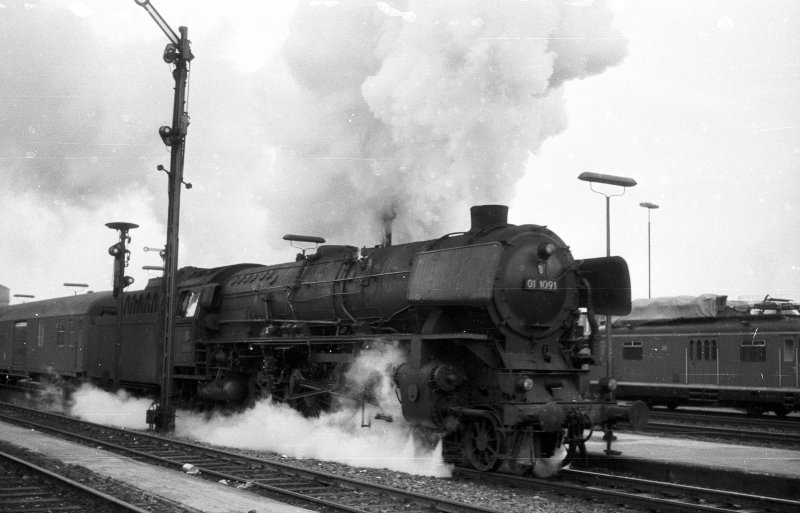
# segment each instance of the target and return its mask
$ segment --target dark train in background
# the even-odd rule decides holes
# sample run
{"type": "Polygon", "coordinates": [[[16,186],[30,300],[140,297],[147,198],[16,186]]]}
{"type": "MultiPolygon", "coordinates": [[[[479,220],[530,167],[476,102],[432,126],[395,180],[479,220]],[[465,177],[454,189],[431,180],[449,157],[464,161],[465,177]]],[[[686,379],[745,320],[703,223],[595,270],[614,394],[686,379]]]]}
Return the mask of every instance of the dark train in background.
{"type": "MultiPolygon", "coordinates": [[[[621,420],[642,427],[648,415],[643,402],[621,407],[610,399],[608,388],[589,394],[589,369],[595,350],[593,336],[585,337],[577,319],[586,314],[594,326],[594,315],[622,315],[630,312],[630,282],[627,265],[621,257],[574,260],[565,242],[544,226],[507,224],[507,206],[487,205],[472,208],[471,230],[420,242],[364,248],[323,244],[312,254],[299,254],[294,262],[276,265],[239,264],[211,269],[181,268],[178,275],[178,303],[172,359],[173,392],[186,405],[243,405],[266,397],[285,402],[309,416],[330,408],[333,396],[346,392],[342,377],[361,350],[380,342],[399,344],[407,359],[393,373],[404,417],[414,427],[444,435],[446,457],[485,470],[495,470],[504,462],[521,471],[568,448],[568,458],[583,452],[587,432],[602,428],[610,447],[613,424],[621,420]]],[[[0,307],[0,370],[9,382],[54,376],[158,396],[162,377],[162,347],[159,315],[162,299],[162,278],[152,279],[143,290],[124,292],[121,313],[110,291],[0,307]]],[[[315,237],[286,236],[290,241],[325,242],[315,237]]]]}
{"type": "MultiPolygon", "coordinates": [[[[697,297],[659,298],[651,300],[635,300],[630,315],[616,319],[612,325],[612,370],[617,381],[615,398],[622,400],[642,400],[652,406],[659,405],[673,409],[680,406],[717,406],[738,408],[755,415],[770,411],[781,417],[800,409],[800,306],[793,301],[766,297],[759,302],[728,301],[726,296],[708,294],[697,297]]],[[[604,366],[592,370],[597,378],[605,375],[604,366]]]]}

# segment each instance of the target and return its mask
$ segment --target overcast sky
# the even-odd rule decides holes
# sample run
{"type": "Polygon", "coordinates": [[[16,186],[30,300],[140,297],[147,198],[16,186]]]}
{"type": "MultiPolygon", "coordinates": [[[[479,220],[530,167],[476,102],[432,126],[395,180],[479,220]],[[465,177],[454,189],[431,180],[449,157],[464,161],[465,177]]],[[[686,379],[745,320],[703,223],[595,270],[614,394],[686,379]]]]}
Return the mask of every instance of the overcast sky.
{"type": "MultiPolygon", "coordinates": [[[[180,265],[208,267],[244,262],[277,263],[293,260],[295,251],[280,239],[285,232],[318,235],[333,243],[371,246],[379,242],[382,217],[393,214],[396,243],[469,229],[468,205],[493,202],[511,205],[510,222],[548,225],[582,258],[605,255],[605,199],[576,177],[584,171],[633,177],[639,184],[611,200],[612,252],[628,259],[635,298],[648,296],[647,212],[641,201],[661,205],[651,214],[652,296],[715,293],[738,297],[788,296],[800,300],[800,3],[792,1],[432,1],[239,1],[156,0],[152,2],[172,27],[187,25],[195,58],[191,66],[185,178],[194,188],[182,192],[180,265]]],[[[64,282],[88,283],[93,291],[110,289],[112,261],[106,250],[118,237],[105,222],[134,221],[130,274],[140,289],[155,274],[140,267],[161,264],[157,255],[142,248],[164,246],[167,177],[155,167],[169,164],[169,154],[157,134],[158,126],[170,124],[174,81],[161,57],[167,38],[135,0],[0,0],[0,206],[0,282],[14,293],[46,298],[73,293],[64,282]]]]}

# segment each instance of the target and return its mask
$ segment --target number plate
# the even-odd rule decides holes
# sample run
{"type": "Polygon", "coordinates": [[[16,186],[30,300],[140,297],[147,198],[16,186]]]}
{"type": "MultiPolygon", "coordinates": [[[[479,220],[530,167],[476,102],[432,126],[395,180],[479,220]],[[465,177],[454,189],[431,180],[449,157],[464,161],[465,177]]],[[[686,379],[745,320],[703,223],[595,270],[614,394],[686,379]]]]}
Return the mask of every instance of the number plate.
{"type": "Polygon", "coordinates": [[[527,290],[558,291],[558,282],[554,280],[548,280],[531,278],[524,281],[523,288],[527,290]]]}

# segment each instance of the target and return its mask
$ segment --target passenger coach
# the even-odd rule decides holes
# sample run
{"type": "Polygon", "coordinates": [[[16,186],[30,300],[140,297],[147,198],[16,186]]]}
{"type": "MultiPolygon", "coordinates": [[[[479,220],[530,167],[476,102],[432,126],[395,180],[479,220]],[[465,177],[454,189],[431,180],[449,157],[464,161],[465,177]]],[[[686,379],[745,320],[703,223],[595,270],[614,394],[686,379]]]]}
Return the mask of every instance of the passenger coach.
{"type": "Polygon", "coordinates": [[[116,324],[116,303],[109,292],[103,292],[27,303],[10,307],[0,308],[0,369],[6,382],[14,382],[19,380],[50,381],[64,377],[81,378],[93,375],[98,378],[109,378],[109,369],[98,364],[102,360],[108,358],[105,354],[113,347],[116,334],[112,329],[116,324]]]}

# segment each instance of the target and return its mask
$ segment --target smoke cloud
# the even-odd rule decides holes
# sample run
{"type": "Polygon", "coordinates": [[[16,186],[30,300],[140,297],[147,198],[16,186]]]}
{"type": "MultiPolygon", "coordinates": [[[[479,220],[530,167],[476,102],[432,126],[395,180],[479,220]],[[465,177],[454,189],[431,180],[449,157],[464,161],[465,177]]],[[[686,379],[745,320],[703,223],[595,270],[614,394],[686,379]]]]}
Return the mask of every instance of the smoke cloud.
{"type": "MultiPolygon", "coordinates": [[[[394,217],[394,240],[402,242],[468,228],[468,205],[509,201],[531,153],[566,126],[563,93],[564,83],[598,73],[624,59],[628,43],[617,34],[605,3],[507,0],[349,1],[261,4],[246,0],[226,2],[176,0],[157,7],[174,29],[186,24],[196,58],[191,64],[185,178],[194,187],[182,193],[180,264],[210,267],[245,261],[272,263],[291,259],[294,253],[280,238],[285,233],[319,234],[332,242],[371,245],[381,241],[384,219],[394,217]]],[[[161,55],[167,39],[139,5],[101,0],[3,0],[0,4],[0,36],[7,51],[0,52],[0,201],[15,220],[0,224],[0,281],[15,293],[30,293],[42,298],[66,294],[62,282],[86,282],[94,290],[110,289],[111,263],[106,251],[117,237],[103,225],[114,220],[134,222],[131,268],[138,289],[151,277],[141,266],[161,264],[155,253],[143,254],[140,248],[164,245],[167,213],[167,179],[155,166],[169,163],[169,154],[157,134],[158,126],[171,123],[173,78],[161,55]]]]}
{"type": "Polygon", "coordinates": [[[294,192],[272,198],[267,207],[272,216],[291,216],[297,228],[324,236],[368,242],[379,240],[383,219],[388,212],[396,212],[395,233],[400,241],[440,235],[455,229],[466,229],[468,205],[510,201],[530,155],[547,139],[566,128],[563,83],[596,74],[624,59],[628,44],[612,26],[610,12],[602,2],[555,2],[428,0],[400,2],[314,2],[300,5],[282,54],[291,81],[284,76],[267,83],[263,98],[277,100],[264,105],[263,111],[275,127],[267,132],[270,143],[280,147],[269,181],[279,190],[294,192]]]}

